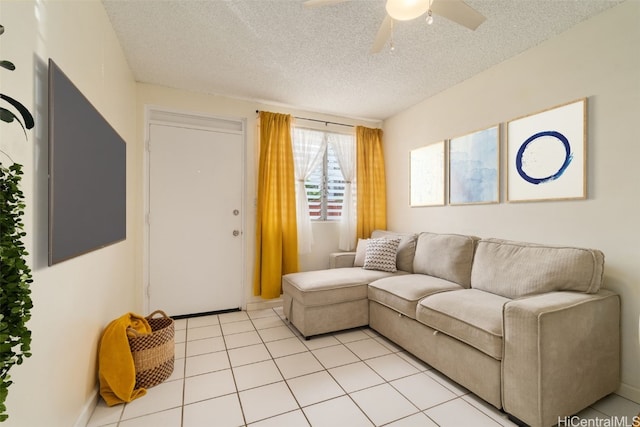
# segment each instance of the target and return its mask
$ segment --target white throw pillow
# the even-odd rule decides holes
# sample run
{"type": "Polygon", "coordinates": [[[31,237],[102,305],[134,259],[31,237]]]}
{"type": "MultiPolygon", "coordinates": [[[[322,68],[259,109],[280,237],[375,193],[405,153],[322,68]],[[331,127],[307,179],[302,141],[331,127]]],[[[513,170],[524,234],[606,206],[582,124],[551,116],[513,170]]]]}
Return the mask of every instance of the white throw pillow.
{"type": "Polygon", "coordinates": [[[358,239],[355,257],[354,262],[354,267],[363,267],[369,240],[370,239],[358,239]]]}
{"type": "Polygon", "coordinates": [[[388,272],[397,272],[396,262],[397,252],[400,241],[399,238],[390,239],[386,238],[380,238],[378,239],[369,239],[367,246],[363,268],[370,270],[378,270],[388,272]]]}

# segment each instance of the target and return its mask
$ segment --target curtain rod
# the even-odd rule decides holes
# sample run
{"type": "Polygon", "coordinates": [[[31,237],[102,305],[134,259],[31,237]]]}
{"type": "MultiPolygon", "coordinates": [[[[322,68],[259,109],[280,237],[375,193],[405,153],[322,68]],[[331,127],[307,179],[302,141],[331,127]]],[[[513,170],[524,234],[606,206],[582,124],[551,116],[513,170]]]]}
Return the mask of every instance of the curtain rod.
{"type": "MultiPolygon", "coordinates": [[[[328,121],[315,119],[301,117],[293,116],[295,119],[311,121],[316,122],[323,123],[326,125],[330,124],[348,127],[356,127],[353,125],[345,124],[341,123],[328,121]]],[[[260,114],[260,110],[256,110],[257,115],[259,112],[260,114]]]]}

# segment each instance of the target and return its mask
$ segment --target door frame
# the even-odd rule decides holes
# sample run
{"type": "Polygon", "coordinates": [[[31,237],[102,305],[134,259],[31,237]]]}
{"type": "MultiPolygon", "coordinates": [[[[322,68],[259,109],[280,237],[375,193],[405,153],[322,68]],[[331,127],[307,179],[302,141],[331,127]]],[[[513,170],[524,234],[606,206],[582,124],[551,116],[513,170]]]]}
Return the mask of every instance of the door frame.
{"type": "Polygon", "coordinates": [[[245,231],[247,227],[246,202],[245,198],[246,192],[246,141],[247,137],[246,126],[246,118],[230,117],[173,109],[155,105],[145,104],[144,109],[144,136],[143,159],[143,194],[142,219],[143,223],[142,258],[143,265],[142,272],[142,284],[139,295],[141,299],[144,313],[150,313],[150,224],[149,219],[150,197],[150,128],[152,124],[166,125],[194,129],[220,131],[228,133],[236,133],[242,135],[240,183],[241,191],[241,231],[240,235],[241,243],[241,308],[246,309],[246,282],[245,278],[246,264],[246,242],[245,231]]]}

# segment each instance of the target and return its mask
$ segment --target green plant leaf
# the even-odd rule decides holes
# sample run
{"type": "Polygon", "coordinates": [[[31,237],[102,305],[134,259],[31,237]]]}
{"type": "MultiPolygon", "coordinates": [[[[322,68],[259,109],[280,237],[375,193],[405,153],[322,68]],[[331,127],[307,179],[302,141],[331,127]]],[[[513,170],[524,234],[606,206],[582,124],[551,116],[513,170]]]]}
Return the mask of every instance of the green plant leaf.
{"type": "Polygon", "coordinates": [[[13,122],[14,120],[18,122],[22,128],[23,131],[25,135],[25,139],[27,137],[26,130],[23,124],[19,118],[11,111],[4,108],[0,107],[0,120],[9,123],[13,122]]]}
{"type": "Polygon", "coordinates": [[[35,123],[33,117],[26,107],[18,101],[14,99],[7,95],[0,93],[0,99],[3,99],[8,102],[19,111],[23,118],[25,127],[28,129],[32,129],[35,123]]]}
{"type": "Polygon", "coordinates": [[[0,67],[2,67],[11,71],[15,70],[16,67],[15,66],[12,62],[5,60],[0,60],[0,67]]]}

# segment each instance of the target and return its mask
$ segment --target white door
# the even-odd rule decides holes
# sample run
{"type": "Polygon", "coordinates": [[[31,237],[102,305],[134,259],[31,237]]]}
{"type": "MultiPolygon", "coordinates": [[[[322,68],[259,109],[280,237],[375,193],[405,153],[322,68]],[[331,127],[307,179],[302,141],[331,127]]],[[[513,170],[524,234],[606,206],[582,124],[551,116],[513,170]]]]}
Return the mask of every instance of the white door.
{"type": "Polygon", "coordinates": [[[196,129],[152,123],[149,128],[149,267],[148,271],[149,283],[148,293],[150,311],[160,309],[173,316],[240,308],[242,300],[242,234],[243,154],[244,134],[240,132],[196,129]]]}

